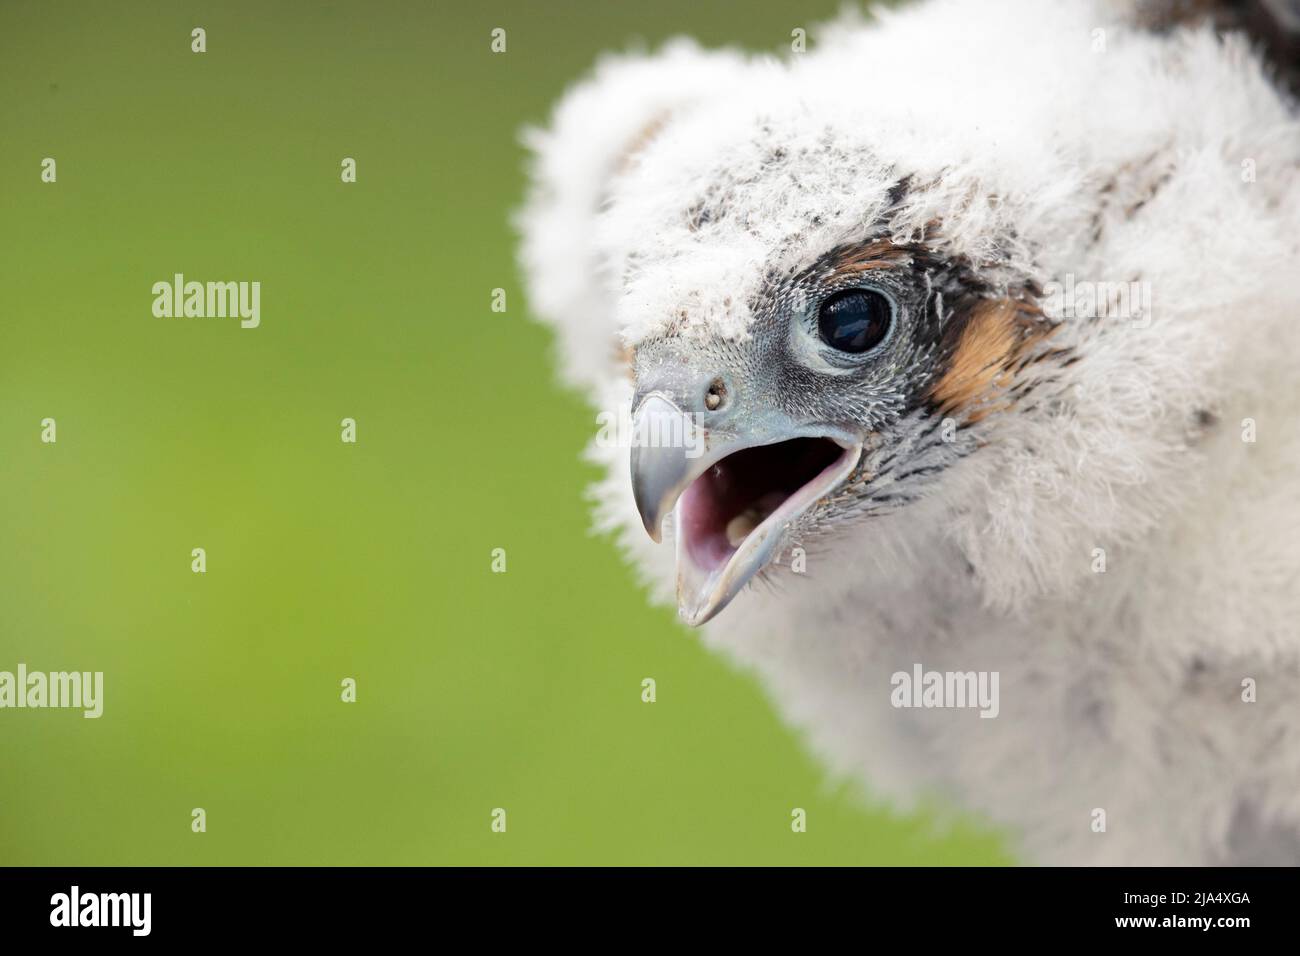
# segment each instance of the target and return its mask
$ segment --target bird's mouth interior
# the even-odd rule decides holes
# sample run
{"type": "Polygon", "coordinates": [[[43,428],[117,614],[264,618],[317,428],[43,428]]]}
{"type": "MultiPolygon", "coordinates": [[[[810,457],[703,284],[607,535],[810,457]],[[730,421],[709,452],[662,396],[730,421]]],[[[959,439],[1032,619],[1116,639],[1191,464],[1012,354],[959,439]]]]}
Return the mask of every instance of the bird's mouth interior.
{"type": "Polygon", "coordinates": [[[740,547],[746,538],[798,491],[819,477],[843,458],[846,450],[834,441],[819,437],[801,437],[772,444],[742,449],[718,461],[692,482],[683,493],[679,505],[680,533],[690,558],[699,569],[710,572],[723,566],[740,547]]]}

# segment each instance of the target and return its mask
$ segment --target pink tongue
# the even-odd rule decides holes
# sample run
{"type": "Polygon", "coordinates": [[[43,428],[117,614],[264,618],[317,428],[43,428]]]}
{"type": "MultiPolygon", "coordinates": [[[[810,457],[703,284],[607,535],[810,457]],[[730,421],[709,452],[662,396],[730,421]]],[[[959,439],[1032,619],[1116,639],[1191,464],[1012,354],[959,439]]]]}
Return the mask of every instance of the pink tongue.
{"type": "Polygon", "coordinates": [[[714,501],[704,484],[705,478],[701,477],[691,484],[682,495],[678,503],[681,533],[690,558],[697,567],[710,573],[725,564],[735,550],[728,542],[714,501]]]}
{"type": "Polygon", "coordinates": [[[786,500],[786,496],[779,492],[768,492],[752,505],[733,515],[727,514],[720,509],[720,503],[711,492],[710,476],[706,475],[692,484],[683,494],[677,507],[681,510],[681,528],[690,557],[699,569],[709,573],[721,568],[738,549],[745,537],[786,500]]]}

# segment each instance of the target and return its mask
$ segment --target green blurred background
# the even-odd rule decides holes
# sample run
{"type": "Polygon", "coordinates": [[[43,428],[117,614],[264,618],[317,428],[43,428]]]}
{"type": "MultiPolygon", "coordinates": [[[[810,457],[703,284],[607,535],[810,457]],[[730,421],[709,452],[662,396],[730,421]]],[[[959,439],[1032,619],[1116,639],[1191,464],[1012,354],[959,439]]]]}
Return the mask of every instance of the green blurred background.
{"type": "Polygon", "coordinates": [[[687,32],[707,43],[779,50],[795,28],[832,15],[839,2],[491,3],[5,2],[0,5],[0,271],[0,669],[105,671],[105,716],[95,721],[68,710],[0,710],[0,864],[520,864],[1005,863],[999,840],[972,824],[940,831],[928,818],[891,815],[823,774],[769,707],[755,681],[706,652],[668,611],[650,609],[609,541],[589,536],[580,450],[595,428],[594,412],[553,384],[547,332],[529,321],[508,220],[524,189],[520,125],[543,120],[556,96],[604,50],[687,32]],[[261,280],[262,327],[243,331],[233,319],[154,319],[150,286],[178,272],[197,280],[261,280]],[[342,157],[357,158],[358,183],[340,183],[342,157]],[[340,442],[341,418],[358,420],[358,444],[340,442]],[[492,807],[508,809],[508,833],[490,832],[492,807]],[[808,809],[808,833],[790,832],[793,806],[808,809]],[[340,680],[357,678],[358,703],[340,702],[340,680]],[[508,573],[490,573],[490,551],[506,548],[508,573]],[[658,680],[658,703],[640,702],[642,678],[658,680]],[[489,52],[492,28],[507,29],[507,53],[489,52]],[[40,443],[44,417],[57,419],[58,444],[40,443]],[[56,158],[58,183],[40,182],[40,161],[56,158]],[[494,287],[508,290],[508,313],[489,310],[494,287]],[[207,29],[207,53],[190,52],[193,27],[207,29]],[[208,573],[190,572],[194,547],[207,549],[208,573]],[[207,810],[207,833],[191,833],[192,807],[207,810]]]}

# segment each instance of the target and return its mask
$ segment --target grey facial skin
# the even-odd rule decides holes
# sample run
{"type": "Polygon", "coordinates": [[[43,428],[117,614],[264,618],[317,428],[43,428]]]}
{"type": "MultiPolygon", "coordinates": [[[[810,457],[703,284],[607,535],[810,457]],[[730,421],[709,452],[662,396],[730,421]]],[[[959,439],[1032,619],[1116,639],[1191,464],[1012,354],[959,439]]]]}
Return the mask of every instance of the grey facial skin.
{"type": "Polygon", "coordinates": [[[750,337],[741,342],[668,335],[641,344],[636,351],[634,412],[638,430],[667,433],[675,420],[689,422],[697,442],[691,447],[634,447],[630,475],[635,499],[648,534],[659,542],[663,518],[675,512],[679,610],[685,621],[696,626],[715,616],[789,544],[815,537],[830,526],[894,509],[922,494],[928,482],[973,447],[967,436],[944,435],[940,410],[927,403],[927,388],[943,367],[946,328],[955,320],[945,309],[942,289],[949,289],[958,301],[972,292],[960,286],[961,271],[931,259],[921,250],[888,249],[890,259],[879,267],[870,256],[883,248],[879,243],[834,250],[811,269],[773,281],[752,306],[756,317],[750,337]],[[738,452],[811,438],[828,440],[840,449],[836,458],[773,506],[744,537],[727,560],[713,567],[691,545],[702,523],[693,519],[688,490],[713,468],[716,481],[726,481],[725,469],[738,452]],[[817,332],[818,307],[833,293],[857,287],[880,293],[892,304],[892,321],[885,339],[863,354],[840,352],[823,342],[817,332]]]}

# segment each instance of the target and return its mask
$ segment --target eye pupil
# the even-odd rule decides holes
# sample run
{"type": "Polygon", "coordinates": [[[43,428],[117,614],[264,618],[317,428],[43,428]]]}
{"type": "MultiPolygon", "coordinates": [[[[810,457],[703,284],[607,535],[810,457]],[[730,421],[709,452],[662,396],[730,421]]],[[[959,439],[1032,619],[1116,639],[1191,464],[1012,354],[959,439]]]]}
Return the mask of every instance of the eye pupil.
{"type": "Polygon", "coordinates": [[[819,330],[822,340],[837,350],[853,353],[865,352],[879,344],[888,333],[892,319],[892,304],[883,294],[871,290],[849,289],[833,294],[822,303],[819,312],[819,330]]]}

